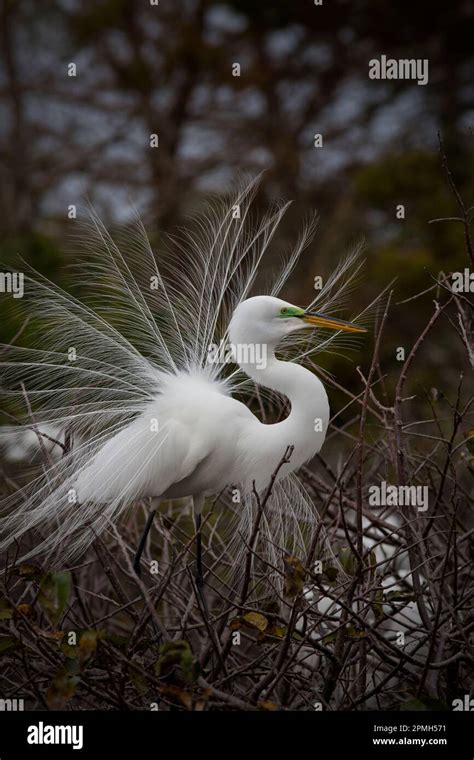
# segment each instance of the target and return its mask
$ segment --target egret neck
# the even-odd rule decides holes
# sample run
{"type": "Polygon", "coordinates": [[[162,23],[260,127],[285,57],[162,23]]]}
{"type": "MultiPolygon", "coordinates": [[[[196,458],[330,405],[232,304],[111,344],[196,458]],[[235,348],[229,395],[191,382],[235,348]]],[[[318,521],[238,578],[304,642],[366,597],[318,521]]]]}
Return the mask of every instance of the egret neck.
{"type": "Polygon", "coordinates": [[[247,361],[239,363],[240,368],[259,385],[278,392],[287,398],[291,406],[290,414],[281,422],[261,426],[261,434],[267,445],[274,449],[277,464],[284,453],[286,446],[293,445],[294,449],[291,459],[291,464],[281,468],[282,477],[287,471],[294,469],[310,459],[319,451],[324,441],[329,419],[329,404],[324,386],[317,376],[299,364],[279,360],[275,355],[276,344],[267,343],[267,360],[264,366],[253,361],[247,361]]]}

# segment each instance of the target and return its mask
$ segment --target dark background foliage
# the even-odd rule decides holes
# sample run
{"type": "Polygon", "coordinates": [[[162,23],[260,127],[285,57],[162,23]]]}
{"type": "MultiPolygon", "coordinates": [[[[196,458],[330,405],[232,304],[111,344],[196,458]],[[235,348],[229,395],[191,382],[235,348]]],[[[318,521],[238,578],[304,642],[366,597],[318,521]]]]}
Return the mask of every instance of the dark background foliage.
{"type": "MultiPolygon", "coordinates": [[[[341,602],[337,617],[328,616],[321,631],[313,609],[305,613],[320,635],[308,671],[293,666],[295,616],[303,601],[301,587],[285,602],[293,617],[280,621],[273,611],[249,624],[243,614],[263,613],[217,596],[210,598],[211,614],[233,674],[228,679],[202,605],[187,606],[195,591],[184,558],[159,556],[170,537],[184,546],[192,534],[192,523],[166,507],[149,553],[179,574],[141,588],[122,557],[137,540],[140,521],[130,522],[118,555],[101,546],[79,566],[58,575],[37,567],[13,568],[0,605],[0,618],[8,628],[0,643],[12,657],[2,690],[15,695],[21,686],[37,706],[62,707],[76,694],[76,706],[148,708],[153,695],[180,709],[312,709],[315,689],[328,709],[447,705],[468,690],[472,675],[470,543],[472,476],[472,415],[468,393],[472,380],[471,312],[464,301],[449,302],[444,277],[470,264],[465,237],[474,196],[474,11],[469,2],[396,4],[391,0],[313,2],[184,0],[179,2],[44,0],[2,0],[0,14],[0,261],[14,265],[19,255],[59,284],[69,287],[69,264],[76,259],[73,241],[89,200],[107,224],[127,222],[136,207],[142,215],[156,251],[213,194],[222,195],[240,175],[265,171],[256,201],[257,211],[277,197],[294,199],[274,245],[274,259],[296,237],[304,219],[317,208],[321,219],[315,240],[304,256],[283,295],[297,304],[310,301],[315,274],[325,276],[356,239],[366,239],[366,275],[350,306],[353,314],[396,278],[380,345],[374,347],[381,313],[368,340],[354,356],[322,356],[321,365],[337,379],[329,391],[333,412],[349,404],[336,419],[317,465],[303,476],[335,542],[382,540],[410,564],[411,571],[391,557],[375,571],[369,551],[356,561],[347,584],[321,589],[323,597],[341,602]],[[401,515],[368,511],[363,489],[379,478],[430,485],[434,513],[398,523],[401,515]],[[428,85],[402,80],[369,80],[368,61],[381,56],[429,60],[428,85]],[[422,622],[408,615],[402,626],[416,642],[410,656],[397,653],[378,631],[416,602],[422,622]],[[157,653],[152,601],[162,617],[180,612],[171,633],[186,640],[157,653]],[[238,664],[229,655],[229,619],[248,644],[238,664]],[[357,365],[377,384],[375,401],[365,390],[357,365]],[[465,223],[432,220],[463,216],[448,171],[466,208],[465,223]],[[79,648],[69,649],[64,631],[79,630],[79,648]],[[395,359],[398,346],[415,352],[405,365],[395,359]],[[444,310],[419,341],[433,314],[433,298],[444,310]],[[388,578],[399,597],[380,596],[388,578]],[[68,220],[68,205],[78,204],[79,220],[68,220]],[[323,134],[323,148],[314,148],[314,134],[323,134]],[[159,148],[150,148],[150,134],[159,135],[159,148]],[[405,205],[405,219],[396,219],[397,205],[405,205]],[[234,63],[241,64],[241,77],[231,76],[234,63]],[[77,77],[67,76],[71,62],[77,65],[77,77]],[[270,647],[261,661],[259,644],[270,647]]],[[[12,317],[1,294],[0,338],[8,343],[22,326],[22,313],[12,317]]],[[[5,458],[5,491],[26,477],[30,461],[5,458]]],[[[39,326],[31,321],[19,339],[27,343],[39,326]]]]}

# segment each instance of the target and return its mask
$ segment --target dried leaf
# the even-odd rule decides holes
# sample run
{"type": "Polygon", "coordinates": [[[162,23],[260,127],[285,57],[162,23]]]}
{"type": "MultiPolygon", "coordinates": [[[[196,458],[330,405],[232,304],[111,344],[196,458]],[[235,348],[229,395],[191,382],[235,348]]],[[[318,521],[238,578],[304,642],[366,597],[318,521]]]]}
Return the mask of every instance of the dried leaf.
{"type": "Polygon", "coordinates": [[[210,698],[212,695],[212,689],[208,688],[202,688],[200,695],[197,699],[194,704],[194,710],[199,712],[204,711],[210,698]]]}
{"type": "Polygon", "coordinates": [[[37,626],[33,626],[36,633],[43,638],[50,640],[57,641],[62,641],[65,635],[65,631],[47,631],[42,629],[37,626]]]}
{"type": "Polygon", "coordinates": [[[252,628],[256,628],[260,631],[265,631],[268,625],[268,621],[266,617],[260,613],[256,612],[247,612],[243,617],[243,621],[252,628]]]}
{"type": "Polygon", "coordinates": [[[34,608],[30,604],[21,604],[16,607],[14,615],[15,619],[20,619],[23,617],[27,618],[31,618],[34,612],[34,608]]]}
{"type": "Polygon", "coordinates": [[[161,693],[165,696],[170,697],[173,701],[177,701],[184,705],[188,710],[192,710],[193,706],[193,698],[191,694],[187,691],[175,685],[163,685],[160,689],[161,693]]]}
{"type": "Polygon", "coordinates": [[[303,592],[305,577],[305,569],[301,561],[296,556],[288,556],[284,558],[285,572],[285,595],[292,598],[303,592]]]}
{"type": "Polygon", "coordinates": [[[95,654],[97,647],[98,640],[100,637],[100,632],[94,629],[82,631],[79,642],[80,660],[83,663],[95,654]]]}
{"type": "Polygon", "coordinates": [[[236,631],[241,629],[242,627],[243,622],[241,617],[237,617],[233,618],[229,621],[228,628],[232,631],[236,631]]]}
{"type": "Polygon", "coordinates": [[[276,703],[269,700],[265,700],[261,701],[258,701],[257,704],[258,709],[266,711],[275,711],[279,710],[279,706],[276,703]]]}
{"type": "Polygon", "coordinates": [[[260,643],[263,642],[269,638],[276,638],[281,639],[285,637],[286,631],[285,627],[281,625],[273,624],[269,624],[265,630],[259,634],[257,641],[260,643]]]}

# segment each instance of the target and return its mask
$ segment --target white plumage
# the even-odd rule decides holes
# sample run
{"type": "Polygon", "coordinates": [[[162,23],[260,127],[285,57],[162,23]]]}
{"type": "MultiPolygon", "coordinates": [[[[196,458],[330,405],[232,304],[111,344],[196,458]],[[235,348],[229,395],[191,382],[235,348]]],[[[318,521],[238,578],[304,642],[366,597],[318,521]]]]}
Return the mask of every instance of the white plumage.
{"type": "MultiPolygon", "coordinates": [[[[279,206],[255,225],[250,219],[250,204],[256,185],[254,181],[229,202],[215,205],[183,239],[175,240],[170,254],[155,258],[140,222],[114,239],[93,213],[84,238],[90,253],[80,267],[78,282],[87,285],[88,295],[77,299],[36,273],[28,275],[24,300],[39,320],[37,348],[10,346],[2,368],[9,396],[24,402],[25,392],[34,410],[35,423],[59,426],[75,436],[77,444],[22,491],[7,498],[2,507],[0,552],[32,528],[40,530],[43,538],[32,552],[60,553],[62,563],[82,551],[133,502],[146,497],[173,499],[192,496],[199,510],[204,496],[217,494],[228,485],[241,489],[241,529],[249,524],[254,485],[258,493],[266,488],[288,445],[295,446],[291,460],[280,469],[263,526],[273,545],[298,546],[305,542],[304,534],[318,523],[314,508],[297,477],[289,474],[314,456],[324,442],[330,409],[324,387],[315,374],[297,363],[316,351],[327,350],[334,340],[348,348],[340,329],[355,332],[362,329],[299,309],[277,297],[315,227],[310,223],[264,296],[249,297],[263,256],[287,206],[279,206]],[[257,384],[263,394],[276,390],[290,401],[291,411],[281,423],[263,424],[244,402],[252,398],[257,384]],[[265,367],[248,357],[239,366],[208,362],[209,347],[225,338],[235,345],[265,345],[265,367]],[[311,327],[339,330],[323,340],[318,329],[311,339],[302,327],[312,320],[311,327]],[[234,219],[234,207],[240,206],[240,219],[234,219]]],[[[359,269],[356,250],[336,270],[308,308],[332,314],[344,304],[359,269]]]]}
{"type": "Polygon", "coordinates": [[[329,417],[329,405],[323,385],[313,373],[297,364],[279,361],[273,353],[282,336],[305,326],[300,318],[280,318],[281,309],[292,305],[277,298],[261,296],[246,300],[237,307],[230,326],[229,337],[233,345],[265,345],[267,352],[265,368],[248,361],[240,367],[257,383],[286,395],[291,404],[291,412],[285,420],[274,424],[263,424],[243,403],[230,396],[231,387],[202,372],[177,373],[161,379],[159,394],[133,422],[111,438],[98,452],[88,467],[81,472],[76,485],[79,503],[92,498],[95,502],[106,502],[120,497],[130,501],[145,496],[171,499],[202,495],[215,495],[227,486],[234,485],[246,494],[266,488],[288,445],[295,446],[290,462],[282,466],[278,473],[278,480],[313,457],[323,444],[329,417]]]}

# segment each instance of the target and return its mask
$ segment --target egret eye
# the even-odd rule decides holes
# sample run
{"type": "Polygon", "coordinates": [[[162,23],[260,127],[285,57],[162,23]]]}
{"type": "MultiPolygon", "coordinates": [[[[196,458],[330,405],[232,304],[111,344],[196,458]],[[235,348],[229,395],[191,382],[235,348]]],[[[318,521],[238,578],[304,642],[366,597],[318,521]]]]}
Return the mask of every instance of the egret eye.
{"type": "Polygon", "coordinates": [[[283,307],[281,310],[280,314],[283,315],[285,315],[289,313],[289,309],[287,307],[283,307]]]}

